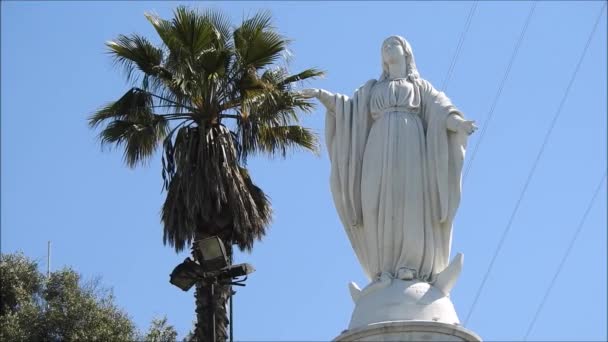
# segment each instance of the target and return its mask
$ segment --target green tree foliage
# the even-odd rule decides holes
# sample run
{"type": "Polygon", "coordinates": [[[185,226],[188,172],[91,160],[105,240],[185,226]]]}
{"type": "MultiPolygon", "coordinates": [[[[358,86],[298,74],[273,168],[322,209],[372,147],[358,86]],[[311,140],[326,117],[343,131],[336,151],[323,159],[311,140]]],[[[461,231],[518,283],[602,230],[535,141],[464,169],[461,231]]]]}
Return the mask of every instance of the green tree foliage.
{"type": "Polygon", "coordinates": [[[111,291],[100,286],[99,280],[83,282],[80,275],[69,267],[51,273],[48,280],[38,271],[38,264],[20,253],[0,255],[0,341],[126,341],[143,340],[153,342],[164,342],[175,341],[177,334],[172,326],[168,325],[166,318],[154,320],[147,334],[141,338],[131,320],[126,313],[116,307],[111,291]]]}
{"type": "Polygon", "coordinates": [[[1,254],[0,260],[0,341],[30,341],[41,340],[43,313],[42,293],[44,284],[42,275],[37,271],[37,264],[29,260],[21,254],[13,254],[7,255],[1,254]]]}
{"type": "Polygon", "coordinates": [[[144,341],[149,342],[171,342],[176,341],[177,333],[173,326],[169,325],[166,317],[161,318],[157,318],[153,319],[150,326],[148,330],[143,338],[144,341]]]}
{"type": "MultiPolygon", "coordinates": [[[[121,35],[107,43],[108,51],[117,65],[124,69],[127,80],[133,82],[133,86],[117,100],[108,103],[89,117],[89,126],[102,128],[99,137],[102,144],[119,145],[124,151],[124,160],[130,168],[149,160],[158,148],[162,149],[162,175],[167,193],[161,212],[163,227],[163,242],[172,246],[179,252],[201,238],[217,235],[227,244],[227,253],[232,254],[232,244],[243,250],[251,250],[254,242],[264,236],[271,219],[271,208],[267,196],[252,181],[245,167],[248,156],[259,153],[271,156],[285,156],[292,148],[318,152],[318,140],[314,133],[299,125],[299,113],[311,111],[312,103],[296,92],[296,85],[301,81],[321,76],[322,72],[311,68],[291,75],[286,68],[289,40],[279,34],[271,24],[269,13],[259,13],[242,21],[238,26],[232,26],[226,16],[216,11],[198,11],[178,6],[172,19],[166,20],[152,14],[145,15],[160,38],[159,46],[139,34],[121,35]]],[[[209,284],[198,283],[196,293],[197,324],[195,338],[211,340],[209,318],[213,307],[216,311],[216,341],[225,341],[227,321],[225,304],[231,290],[226,286],[218,286],[212,299],[209,284]]]]}

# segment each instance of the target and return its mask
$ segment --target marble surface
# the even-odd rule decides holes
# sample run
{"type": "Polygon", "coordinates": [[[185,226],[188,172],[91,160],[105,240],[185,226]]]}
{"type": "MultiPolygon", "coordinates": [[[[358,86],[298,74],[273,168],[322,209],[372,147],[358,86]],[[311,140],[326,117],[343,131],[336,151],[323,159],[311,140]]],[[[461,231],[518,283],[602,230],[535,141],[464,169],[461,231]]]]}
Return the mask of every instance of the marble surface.
{"type": "Polygon", "coordinates": [[[438,341],[460,342],[465,341],[478,342],[482,341],[481,337],[473,332],[458,325],[437,322],[419,321],[399,321],[397,322],[383,322],[370,325],[356,329],[352,329],[345,331],[333,340],[334,342],[353,341],[385,342],[410,341],[438,341]]]}
{"type": "Polygon", "coordinates": [[[363,290],[361,296],[357,299],[348,329],[353,329],[379,322],[411,320],[441,322],[449,324],[460,324],[459,320],[451,300],[440,290],[426,282],[417,280],[409,281],[394,279],[387,284],[373,283],[363,290]]]}
{"type": "MultiPolygon", "coordinates": [[[[415,279],[434,283],[448,266],[452,239],[452,222],[460,202],[462,169],[468,136],[476,129],[473,121],[467,120],[444,93],[437,90],[418,74],[411,45],[402,37],[390,36],[381,45],[382,73],[378,79],[369,80],[351,96],[335,94],[323,89],[306,89],[301,92],[304,97],[316,97],[327,109],[325,131],[327,146],[331,163],[330,186],[337,212],[361,266],[369,280],[387,276],[404,280],[415,279]]],[[[447,294],[459,274],[452,269],[439,284],[447,294]]]]}
{"type": "MultiPolygon", "coordinates": [[[[367,81],[350,96],[338,94],[322,89],[305,89],[300,92],[303,97],[316,97],[326,108],[325,137],[331,165],[330,186],[336,210],[356,256],[370,282],[364,289],[351,282],[350,290],[355,306],[348,329],[369,329],[375,323],[394,321],[425,321],[436,325],[447,324],[456,328],[459,321],[449,294],[462,270],[463,255],[459,254],[450,262],[453,220],[460,203],[462,170],[468,138],[477,128],[452,102],[447,96],[421,77],[417,69],[412,48],[402,36],[391,36],[383,41],[380,49],[382,73],[378,78],[367,81]]],[[[405,329],[409,332],[395,332],[394,339],[376,334],[371,340],[406,340],[422,337],[419,331],[405,329]]],[[[441,340],[441,336],[431,332],[428,340],[441,340]]]]}

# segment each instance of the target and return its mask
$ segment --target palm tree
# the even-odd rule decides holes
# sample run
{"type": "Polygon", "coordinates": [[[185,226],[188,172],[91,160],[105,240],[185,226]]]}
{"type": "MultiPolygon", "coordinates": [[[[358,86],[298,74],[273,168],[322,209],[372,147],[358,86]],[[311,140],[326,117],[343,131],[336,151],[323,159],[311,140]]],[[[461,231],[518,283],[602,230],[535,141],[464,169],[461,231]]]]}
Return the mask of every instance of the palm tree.
{"type": "MultiPolygon", "coordinates": [[[[111,144],[124,148],[124,160],[130,168],[148,161],[161,146],[162,152],[162,175],[167,195],[162,208],[163,242],[172,246],[178,252],[202,238],[217,235],[225,242],[230,258],[233,244],[241,250],[251,250],[255,241],[263,238],[271,220],[271,206],[264,192],[253,183],[245,167],[249,155],[258,154],[285,156],[292,148],[318,152],[318,139],[311,131],[298,125],[298,112],[310,112],[313,105],[294,90],[299,81],[319,77],[323,73],[315,69],[308,69],[296,74],[289,74],[284,62],[289,42],[271,26],[271,16],[267,13],[259,13],[246,19],[237,28],[232,28],[226,17],[217,11],[198,11],[178,6],[171,20],[164,20],[153,14],[145,15],[160,37],[161,43],[158,47],[138,34],[121,35],[106,44],[115,62],[124,69],[128,81],[135,85],[117,100],[109,103],[89,117],[90,128],[102,127],[99,137],[102,145],[111,144]]],[[[211,327],[207,324],[213,299],[217,322],[216,341],[226,341],[228,320],[225,305],[231,290],[228,286],[218,286],[212,299],[209,285],[202,282],[197,285],[195,294],[197,319],[194,336],[198,340],[210,340],[211,327]]]]}

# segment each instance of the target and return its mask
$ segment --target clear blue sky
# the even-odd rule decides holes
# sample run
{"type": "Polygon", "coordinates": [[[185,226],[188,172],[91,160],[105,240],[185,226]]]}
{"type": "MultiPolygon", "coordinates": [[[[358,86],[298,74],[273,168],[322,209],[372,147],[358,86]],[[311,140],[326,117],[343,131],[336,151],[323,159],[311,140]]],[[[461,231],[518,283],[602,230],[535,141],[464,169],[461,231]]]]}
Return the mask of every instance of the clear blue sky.
{"type": "MultiPolygon", "coordinates": [[[[185,293],[168,283],[168,273],[187,256],[163,246],[159,212],[163,199],[159,157],[148,166],[132,170],[123,165],[120,151],[101,151],[94,132],[87,128],[86,117],[105,102],[118,98],[129,87],[104,50],[104,42],[122,34],[136,32],[158,40],[142,13],[152,10],[167,18],[179,2],[51,2],[2,2],[1,33],[2,253],[21,250],[46,268],[46,241],[53,241],[52,269],[71,264],[86,277],[100,276],[115,292],[117,304],[127,310],[140,328],[146,328],[153,317],[166,314],[182,336],[190,329],[194,318],[193,292],[185,293]]],[[[527,2],[484,2],[479,4],[447,90],[455,105],[487,130],[469,174],[454,229],[453,252],[465,253],[465,269],[451,296],[461,319],[465,318],[572,74],[601,6],[602,2],[539,2],[490,123],[485,121],[531,3],[527,2]]],[[[286,160],[252,159],[249,166],[255,182],[270,195],[276,215],[268,236],[249,254],[240,254],[237,261],[253,263],[257,270],[235,297],[235,338],[241,340],[330,340],[346,328],[353,307],[347,288],[348,281],[366,282],[335,213],[328,185],[329,163],[326,151],[319,157],[299,153],[286,160]]],[[[598,28],[490,276],[468,326],[487,340],[521,340],[606,167],[607,59],[605,10],[598,28]]],[[[380,75],[380,44],[385,37],[397,33],[411,42],[421,76],[440,88],[454,54],[472,2],[233,2],[191,3],[221,9],[236,21],[260,8],[272,10],[278,30],[293,40],[292,71],[314,66],[327,70],[327,78],[309,84],[347,95],[367,80],[380,75]]],[[[606,340],[606,251],[606,187],[605,183],[529,339],[534,340],[606,340]]],[[[303,122],[323,135],[324,113],[320,107],[303,122]]],[[[480,136],[476,133],[469,142],[470,152],[480,136]]]]}

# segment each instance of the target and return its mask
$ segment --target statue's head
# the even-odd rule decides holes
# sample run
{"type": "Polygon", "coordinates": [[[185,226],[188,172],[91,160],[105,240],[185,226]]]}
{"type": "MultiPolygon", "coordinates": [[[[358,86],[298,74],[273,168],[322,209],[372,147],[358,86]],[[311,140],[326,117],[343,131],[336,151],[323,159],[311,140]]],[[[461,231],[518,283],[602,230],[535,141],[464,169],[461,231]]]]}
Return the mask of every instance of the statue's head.
{"type": "Polygon", "coordinates": [[[381,51],[383,72],[380,78],[380,81],[385,80],[389,74],[389,64],[405,63],[407,76],[407,77],[411,82],[420,77],[416,67],[412,50],[410,44],[401,36],[394,35],[385,39],[382,45],[381,51]]]}

